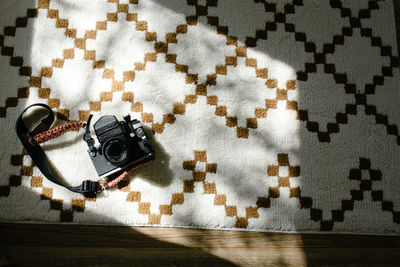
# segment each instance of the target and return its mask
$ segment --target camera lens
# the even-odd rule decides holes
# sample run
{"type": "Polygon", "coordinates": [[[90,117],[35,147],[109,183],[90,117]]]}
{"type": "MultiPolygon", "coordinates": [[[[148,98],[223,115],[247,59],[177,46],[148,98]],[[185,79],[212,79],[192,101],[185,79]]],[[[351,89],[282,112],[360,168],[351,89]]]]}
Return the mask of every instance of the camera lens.
{"type": "Polygon", "coordinates": [[[121,156],[123,152],[122,148],[119,143],[111,143],[109,147],[109,151],[108,151],[110,156],[114,158],[117,158],[121,156]]]}
{"type": "Polygon", "coordinates": [[[104,144],[104,155],[108,161],[109,161],[114,164],[122,164],[127,159],[128,153],[128,149],[126,144],[123,140],[119,139],[111,139],[104,144]]]}

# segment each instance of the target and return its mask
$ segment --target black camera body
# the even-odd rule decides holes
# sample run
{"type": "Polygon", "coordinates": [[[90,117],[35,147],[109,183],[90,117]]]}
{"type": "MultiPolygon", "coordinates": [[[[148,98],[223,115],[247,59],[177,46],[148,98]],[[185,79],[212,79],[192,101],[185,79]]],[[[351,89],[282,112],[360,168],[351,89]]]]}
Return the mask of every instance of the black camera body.
{"type": "Polygon", "coordinates": [[[155,157],[155,152],[149,140],[146,135],[142,124],[137,119],[131,120],[130,114],[124,117],[124,121],[118,121],[115,116],[103,116],[94,124],[94,128],[99,145],[95,147],[93,138],[91,138],[89,130],[91,117],[90,115],[86,128],[86,132],[84,139],[88,144],[89,148],[88,152],[98,174],[99,178],[103,178],[116,172],[152,161],[155,157]]]}

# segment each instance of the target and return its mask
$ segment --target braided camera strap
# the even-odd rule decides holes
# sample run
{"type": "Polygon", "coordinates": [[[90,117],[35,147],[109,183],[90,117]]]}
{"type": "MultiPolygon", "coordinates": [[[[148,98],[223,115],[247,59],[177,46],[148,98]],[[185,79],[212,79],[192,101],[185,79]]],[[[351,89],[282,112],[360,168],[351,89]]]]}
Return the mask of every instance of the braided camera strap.
{"type": "Polygon", "coordinates": [[[135,165],[135,166],[124,171],[116,178],[111,180],[112,181],[100,183],[100,188],[101,186],[102,190],[106,190],[116,185],[121,181],[132,171],[138,168],[148,164],[152,162],[153,161],[149,161],[141,164],[135,165]]]}
{"type": "Polygon", "coordinates": [[[49,141],[58,137],[59,137],[67,132],[71,131],[75,131],[86,127],[86,123],[81,122],[77,121],[71,121],[66,124],[59,126],[47,131],[37,134],[32,138],[31,136],[28,141],[32,144],[36,143],[39,144],[49,141]]]}
{"type": "Polygon", "coordinates": [[[66,185],[56,176],[54,174],[51,169],[48,161],[44,152],[39,144],[52,140],[59,137],[69,131],[75,131],[86,127],[86,123],[75,121],[71,121],[65,124],[49,130],[50,127],[54,120],[54,115],[50,107],[44,104],[34,104],[27,107],[19,116],[16,123],[16,132],[21,142],[36,165],[49,180],[70,190],[70,191],[92,195],[97,194],[116,185],[127,176],[129,172],[147,163],[140,165],[134,167],[121,173],[118,177],[110,181],[100,181],[102,182],[87,180],[82,182],[81,186],[71,187],[66,185]],[[35,106],[44,108],[49,111],[49,115],[32,131],[27,129],[22,118],[23,114],[29,109],[35,106]]]}

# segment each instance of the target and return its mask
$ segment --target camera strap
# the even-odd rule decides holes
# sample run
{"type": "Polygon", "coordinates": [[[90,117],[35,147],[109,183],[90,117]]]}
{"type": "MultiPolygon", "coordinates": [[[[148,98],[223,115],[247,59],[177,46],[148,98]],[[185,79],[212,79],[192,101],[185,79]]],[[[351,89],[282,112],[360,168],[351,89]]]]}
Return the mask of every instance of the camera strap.
{"type": "Polygon", "coordinates": [[[22,144],[27,152],[31,157],[33,161],[47,179],[74,192],[92,195],[100,193],[103,188],[98,181],[87,180],[83,181],[81,185],[72,187],[65,184],[53,173],[48,160],[43,150],[39,144],[40,143],[53,139],[68,131],[75,130],[85,127],[85,123],[74,121],[69,123],[55,128],[51,130],[49,130],[55,118],[54,114],[50,107],[45,104],[38,103],[29,106],[20,114],[16,122],[16,132],[22,144]],[[40,122],[33,130],[29,130],[26,126],[23,120],[23,116],[31,107],[40,107],[48,110],[49,112],[48,116],[42,120],[40,122]]]}

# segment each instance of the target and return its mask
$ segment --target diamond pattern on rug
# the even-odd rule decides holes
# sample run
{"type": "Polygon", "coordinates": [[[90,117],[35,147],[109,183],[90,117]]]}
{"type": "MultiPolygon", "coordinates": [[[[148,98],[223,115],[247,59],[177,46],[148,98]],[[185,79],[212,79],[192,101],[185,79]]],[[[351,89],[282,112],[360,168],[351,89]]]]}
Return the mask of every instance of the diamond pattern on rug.
{"type": "MultiPolygon", "coordinates": [[[[2,8],[0,43],[1,72],[0,115],[5,134],[1,156],[0,202],[1,220],[174,226],[261,231],[315,231],[381,233],[400,233],[399,165],[400,146],[398,93],[399,69],[394,23],[380,18],[393,18],[393,2],[384,0],[363,2],[336,0],[319,3],[300,0],[274,1],[175,0],[171,1],[105,0],[95,6],[83,2],[73,6],[51,0],[35,0],[21,14],[21,9],[2,8]],[[90,199],[64,191],[46,180],[21,148],[13,131],[16,116],[28,105],[37,102],[46,103],[57,113],[58,123],[75,118],[85,122],[91,113],[97,118],[103,115],[114,114],[121,117],[129,112],[142,121],[156,149],[157,161],[128,176],[119,186],[119,190],[111,190],[104,196],[90,199]]],[[[75,174],[66,178],[71,185],[95,176],[76,139],[70,135],[44,147],[59,172],[75,174]],[[64,162],[73,162],[75,166],[65,166],[64,162]]]]}

